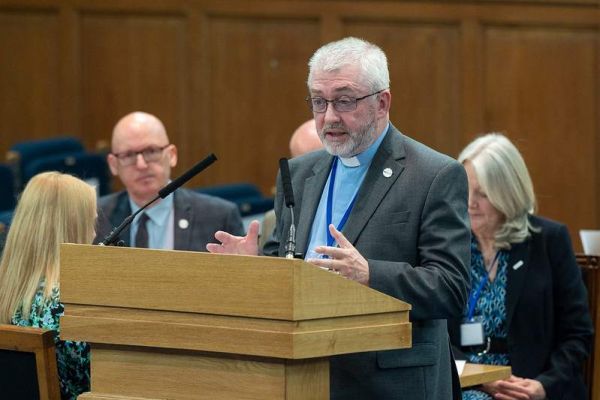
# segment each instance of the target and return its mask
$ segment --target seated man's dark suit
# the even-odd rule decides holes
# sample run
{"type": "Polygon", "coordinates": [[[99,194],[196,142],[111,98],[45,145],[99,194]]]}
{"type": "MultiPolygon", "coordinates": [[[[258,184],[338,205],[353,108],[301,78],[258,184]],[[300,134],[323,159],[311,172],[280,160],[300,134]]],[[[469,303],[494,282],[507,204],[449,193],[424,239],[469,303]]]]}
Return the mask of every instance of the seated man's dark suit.
{"type": "MultiPolygon", "coordinates": [[[[243,223],[237,206],[233,203],[219,198],[198,193],[191,190],[180,188],[173,194],[174,214],[174,250],[205,251],[207,243],[213,242],[215,232],[219,230],[230,232],[236,235],[244,234],[243,223]],[[177,222],[183,219],[189,223],[182,226],[177,222]]],[[[98,243],[126,218],[132,212],[127,192],[123,191],[102,197],[98,202],[98,212],[97,235],[93,243],[98,243]]],[[[124,242],[126,246],[130,246],[130,231],[128,227],[121,232],[120,237],[124,242]]]]}

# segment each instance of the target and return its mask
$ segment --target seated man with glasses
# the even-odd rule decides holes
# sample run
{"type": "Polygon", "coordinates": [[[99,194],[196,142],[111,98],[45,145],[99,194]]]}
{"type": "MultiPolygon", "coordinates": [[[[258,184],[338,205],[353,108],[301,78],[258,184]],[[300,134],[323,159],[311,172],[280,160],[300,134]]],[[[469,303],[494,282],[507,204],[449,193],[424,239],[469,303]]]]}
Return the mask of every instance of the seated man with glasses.
{"type": "MultiPolygon", "coordinates": [[[[98,206],[98,225],[95,243],[99,242],[128,216],[156,197],[158,193],[170,180],[171,169],[177,164],[177,147],[170,143],[163,123],[155,116],[142,112],[134,112],[123,117],[116,125],[113,131],[111,150],[107,157],[108,163],[112,174],[119,177],[126,190],[99,198],[98,206]]],[[[212,240],[215,230],[232,230],[240,234],[244,232],[241,217],[236,205],[222,199],[180,188],[171,195],[154,203],[143,212],[136,216],[131,225],[120,234],[120,238],[127,246],[196,251],[206,251],[206,244],[212,240]]]]}

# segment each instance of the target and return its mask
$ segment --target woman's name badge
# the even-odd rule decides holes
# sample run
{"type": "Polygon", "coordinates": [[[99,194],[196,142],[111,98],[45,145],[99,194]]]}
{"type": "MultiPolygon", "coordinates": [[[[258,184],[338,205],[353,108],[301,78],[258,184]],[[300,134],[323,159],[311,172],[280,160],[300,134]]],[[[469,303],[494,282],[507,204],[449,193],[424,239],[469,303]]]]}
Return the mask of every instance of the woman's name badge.
{"type": "Polygon", "coordinates": [[[483,345],[485,341],[484,338],[484,331],[483,324],[481,318],[476,317],[471,321],[466,321],[462,323],[460,327],[461,341],[461,346],[472,346],[483,345]]]}

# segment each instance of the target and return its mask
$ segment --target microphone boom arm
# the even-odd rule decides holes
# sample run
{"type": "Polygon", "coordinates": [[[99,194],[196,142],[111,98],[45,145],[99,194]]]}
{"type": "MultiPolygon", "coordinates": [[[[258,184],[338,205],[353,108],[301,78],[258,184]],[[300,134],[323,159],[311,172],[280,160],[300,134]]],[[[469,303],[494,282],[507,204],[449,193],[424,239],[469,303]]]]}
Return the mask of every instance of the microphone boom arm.
{"type": "Polygon", "coordinates": [[[132,222],[136,215],[160,198],[164,199],[173,192],[196,175],[216,161],[217,157],[212,152],[211,154],[188,170],[185,173],[169,183],[159,191],[157,196],[137,210],[136,212],[130,215],[117,227],[112,230],[99,245],[113,245],[117,240],[119,234],[132,222]]]}

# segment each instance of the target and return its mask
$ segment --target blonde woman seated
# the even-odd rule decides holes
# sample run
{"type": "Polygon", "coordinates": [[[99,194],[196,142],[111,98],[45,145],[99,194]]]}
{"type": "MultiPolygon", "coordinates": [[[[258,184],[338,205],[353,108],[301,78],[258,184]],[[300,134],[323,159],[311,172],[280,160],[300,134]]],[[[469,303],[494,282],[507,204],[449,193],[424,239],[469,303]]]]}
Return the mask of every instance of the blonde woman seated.
{"type": "MultiPolygon", "coordinates": [[[[75,177],[55,172],[47,172],[35,176],[29,182],[23,192],[17,206],[0,263],[0,323],[38,327],[60,331],[59,319],[64,310],[59,298],[59,247],[61,243],[91,243],[95,235],[96,203],[96,194],[94,188],[75,177]]],[[[89,346],[82,342],[60,341],[57,333],[56,349],[62,399],[74,399],[81,393],[89,390],[89,346]]]]}
{"type": "Polygon", "coordinates": [[[564,225],[533,215],[535,200],[532,182],[521,154],[507,138],[499,134],[489,134],[477,139],[466,147],[458,158],[467,171],[469,190],[469,213],[472,231],[471,258],[471,290],[463,321],[450,321],[451,340],[458,358],[464,358],[471,363],[511,365],[512,375],[509,379],[492,382],[463,392],[463,399],[555,399],[582,400],[587,398],[580,368],[591,350],[592,326],[587,303],[587,296],[579,268],[575,259],[567,229],[564,225]]]}

